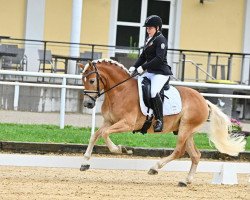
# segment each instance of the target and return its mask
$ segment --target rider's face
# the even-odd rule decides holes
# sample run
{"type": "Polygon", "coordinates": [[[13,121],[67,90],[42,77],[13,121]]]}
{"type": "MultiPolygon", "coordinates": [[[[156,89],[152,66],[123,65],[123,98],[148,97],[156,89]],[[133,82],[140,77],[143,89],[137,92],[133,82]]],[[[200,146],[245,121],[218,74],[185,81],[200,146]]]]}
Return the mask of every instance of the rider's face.
{"type": "Polygon", "coordinates": [[[156,27],[146,27],[148,35],[150,36],[148,37],[153,37],[153,36],[156,32],[156,30],[157,32],[156,27]]]}

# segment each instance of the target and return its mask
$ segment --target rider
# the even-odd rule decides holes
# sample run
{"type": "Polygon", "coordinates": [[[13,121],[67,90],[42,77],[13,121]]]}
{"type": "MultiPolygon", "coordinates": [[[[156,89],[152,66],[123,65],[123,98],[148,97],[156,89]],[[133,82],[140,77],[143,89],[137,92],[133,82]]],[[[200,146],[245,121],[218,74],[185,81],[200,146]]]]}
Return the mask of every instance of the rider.
{"type": "Polygon", "coordinates": [[[154,125],[154,132],[161,132],[163,128],[163,103],[159,93],[165,84],[169,82],[170,76],[172,74],[171,69],[167,62],[167,40],[161,32],[162,24],[162,20],[159,16],[155,15],[150,15],[146,20],[144,26],[147,30],[148,36],[146,39],[144,47],[142,52],[138,59],[133,66],[129,68],[130,75],[136,71],[140,74],[147,70],[143,75],[144,76],[151,80],[151,100],[156,122],[154,125]]]}

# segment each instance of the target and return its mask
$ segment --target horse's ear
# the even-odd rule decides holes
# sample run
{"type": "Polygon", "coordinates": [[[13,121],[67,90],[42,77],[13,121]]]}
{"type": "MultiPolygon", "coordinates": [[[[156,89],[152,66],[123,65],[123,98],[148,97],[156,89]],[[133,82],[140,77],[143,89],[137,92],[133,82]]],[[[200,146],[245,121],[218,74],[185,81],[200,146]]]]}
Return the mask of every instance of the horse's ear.
{"type": "Polygon", "coordinates": [[[81,67],[79,68],[84,69],[84,65],[81,63],[77,63],[78,67],[81,67]]]}
{"type": "Polygon", "coordinates": [[[89,69],[93,70],[94,69],[94,65],[93,64],[90,60],[88,61],[89,69]]]}

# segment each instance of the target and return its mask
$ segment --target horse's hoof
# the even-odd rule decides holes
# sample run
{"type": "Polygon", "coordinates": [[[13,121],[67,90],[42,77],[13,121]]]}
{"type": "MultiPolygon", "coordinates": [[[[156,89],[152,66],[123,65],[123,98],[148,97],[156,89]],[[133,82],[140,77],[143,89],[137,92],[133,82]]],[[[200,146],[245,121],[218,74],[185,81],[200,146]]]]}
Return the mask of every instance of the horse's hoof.
{"type": "Polygon", "coordinates": [[[90,165],[81,165],[80,170],[81,171],[85,171],[89,169],[90,167],[90,165]]]}
{"type": "Polygon", "coordinates": [[[154,169],[150,169],[148,172],[149,175],[157,175],[158,173],[158,171],[154,169]]]}
{"type": "Polygon", "coordinates": [[[125,147],[121,145],[118,145],[119,148],[122,154],[126,154],[131,155],[133,154],[133,151],[131,150],[129,150],[125,147]]]}
{"type": "Polygon", "coordinates": [[[127,150],[127,154],[130,155],[134,154],[133,153],[133,151],[131,150],[127,150]]]}
{"type": "Polygon", "coordinates": [[[179,187],[187,187],[187,184],[184,182],[180,181],[178,184],[179,187]]]}

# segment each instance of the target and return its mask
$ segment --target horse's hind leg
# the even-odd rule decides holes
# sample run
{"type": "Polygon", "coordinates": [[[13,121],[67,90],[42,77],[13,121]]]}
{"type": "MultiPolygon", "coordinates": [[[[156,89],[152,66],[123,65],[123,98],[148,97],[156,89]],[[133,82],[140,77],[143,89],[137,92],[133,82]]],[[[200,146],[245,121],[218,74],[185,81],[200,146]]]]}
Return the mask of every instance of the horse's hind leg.
{"type": "Polygon", "coordinates": [[[180,186],[186,186],[186,185],[191,183],[193,179],[194,175],[196,172],[197,167],[201,156],[201,154],[194,144],[193,135],[189,137],[186,142],[186,151],[189,155],[191,159],[192,162],[190,170],[187,177],[185,181],[179,183],[180,186]]]}
{"type": "Polygon", "coordinates": [[[191,134],[192,134],[193,130],[193,128],[188,127],[186,128],[182,127],[179,131],[178,137],[177,139],[177,143],[176,147],[172,153],[168,156],[167,157],[160,160],[149,170],[148,174],[153,175],[158,173],[158,170],[165,166],[167,163],[173,160],[181,157],[185,152],[185,145],[186,141],[191,134]]]}

